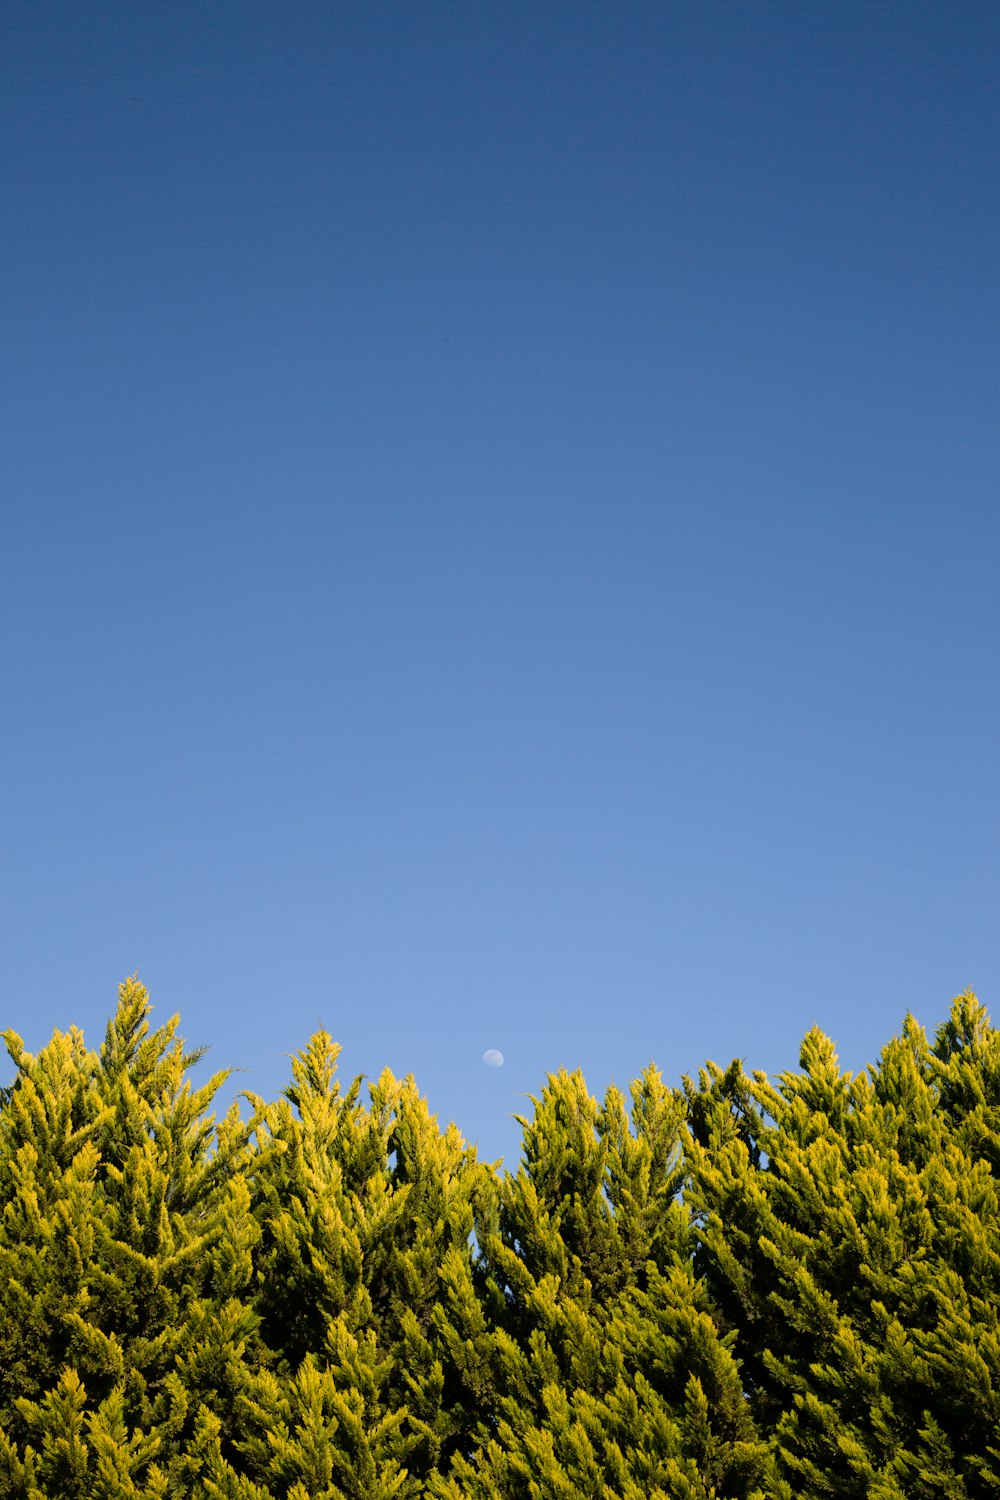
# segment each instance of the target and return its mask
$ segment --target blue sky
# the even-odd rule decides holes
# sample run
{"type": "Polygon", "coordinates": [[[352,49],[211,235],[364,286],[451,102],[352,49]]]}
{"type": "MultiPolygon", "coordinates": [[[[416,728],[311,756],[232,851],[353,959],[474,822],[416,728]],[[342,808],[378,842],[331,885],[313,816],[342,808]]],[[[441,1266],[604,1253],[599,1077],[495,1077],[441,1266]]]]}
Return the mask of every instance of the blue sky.
{"type": "Polygon", "coordinates": [[[0,74],[6,435],[0,452],[4,941],[0,946],[2,1016],[33,1045],[73,1022],[98,1041],[120,978],[138,969],[158,1008],[250,1087],[273,1096],[288,1077],[287,1056],[323,1024],[343,1043],[345,1072],[413,1071],[435,1108],[491,1154],[517,1155],[511,1115],[557,1066],[581,1066],[596,1091],[655,1060],[672,1081],[710,1056],[774,1070],[794,1064],[802,1032],[818,1021],[852,1068],[868,1062],[910,1009],[932,1028],[966,985],[995,1005],[998,988],[998,388],[1000,208],[1000,12],[994,3],[516,3],[175,0],[169,7],[10,0],[0,74]]]}

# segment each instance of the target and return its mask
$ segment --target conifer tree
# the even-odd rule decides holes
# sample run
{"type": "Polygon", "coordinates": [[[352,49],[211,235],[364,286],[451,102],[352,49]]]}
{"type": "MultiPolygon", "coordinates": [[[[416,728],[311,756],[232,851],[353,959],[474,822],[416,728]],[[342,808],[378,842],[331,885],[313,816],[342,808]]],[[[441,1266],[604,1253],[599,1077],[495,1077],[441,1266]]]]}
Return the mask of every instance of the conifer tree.
{"type": "Polygon", "coordinates": [[[322,1032],[292,1062],[292,1082],[276,1106],[255,1099],[251,1124],[209,1113],[224,1073],[195,1089],[175,1019],[153,1031],[146,991],[128,980],[99,1053],[89,1052],[79,1031],[59,1033],[35,1057],[6,1032],[16,1077],[0,1095],[0,1500],[414,1500],[421,1494],[444,1500],[787,1500],[839,1496],[887,1500],[983,1500],[1000,1492],[1000,1039],[973,995],[960,996],[931,1044],[912,1017],[866,1073],[851,1078],[820,1030],[806,1034],[798,1068],[776,1080],[710,1064],[679,1093],[650,1068],[632,1087],[631,1111],[613,1087],[599,1105],[578,1074],[554,1074],[522,1123],[524,1159],[513,1176],[482,1166],[453,1127],[442,1130],[410,1078],[338,1085],[336,1045],[322,1032]]]}
{"type": "Polygon", "coordinates": [[[180,1493],[172,1481],[199,1408],[206,1406],[227,1421],[238,1352],[253,1340],[256,1319],[239,1294],[249,1279],[254,1228],[240,1169],[246,1138],[232,1114],[217,1132],[206,1111],[225,1074],[194,1090],[186,1077],[193,1060],[176,1037],[176,1019],[151,1033],[147,992],[134,980],[124,984],[100,1054],[88,1053],[80,1033],[59,1034],[34,1058],[12,1032],[4,1037],[17,1072],[0,1109],[0,1181],[4,1197],[0,1233],[0,1338],[11,1358],[0,1371],[0,1473],[11,1495],[95,1496],[114,1493],[180,1493]]]}
{"type": "Polygon", "coordinates": [[[634,1085],[631,1126],[621,1093],[612,1087],[601,1107],[589,1095],[580,1074],[551,1076],[532,1117],[523,1119],[524,1157],[520,1171],[502,1182],[495,1223],[481,1223],[478,1238],[489,1283],[504,1293],[492,1341],[486,1341],[496,1405],[493,1421],[480,1427],[480,1449],[472,1459],[456,1455],[451,1474],[433,1482],[432,1492],[449,1500],[547,1500],[568,1496],[605,1497],[747,1497],[761,1494],[770,1474],[770,1462],[745,1406],[738,1367],[715,1327],[708,1304],[693,1280],[688,1213],[678,1194],[684,1177],[678,1140],[684,1104],[651,1069],[634,1085]]]}
{"type": "Polygon", "coordinates": [[[270,1366],[252,1378],[240,1405],[246,1424],[238,1462],[214,1466],[215,1484],[232,1483],[238,1471],[266,1489],[300,1470],[323,1474],[333,1496],[372,1496],[375,1471],[387,1494],[407,1495],[466,1439],[472,1418],[434,1317],[445,1276],[470,1258],[472,1204],[484,1172],[453,1126],[442,1133],[410,1078],[398,1082],[387,1071],[369,1087],[369,1103],[362,1103],[359,1077],[342,1092],[337,1075],[339,1048],[321,1031],[292,1062],[293,1080],[276,1107],[255,1099],[257,1151],[252,1168],[254,1211],[262,1237],[256,1260],[254,1293],[270,1366]],[[316,1419],[303,1417],[305,1397],[310,1412],[325,1411],[324,1459],[315,1467],[316,1419]]]}
{"type": "Polygon", "coordinates": [[[994,1172],[1000,1095],[1000,1048],[984,1012],[972,996],[963,996],[932,1047],[911,1017],[868,1074],[853,1079],[840,1071],[831,1042],[815,1029],[803,1041],[799,1074],[784,1074],[775,1089],[758,1073],[752,1082],[732,1073],[727,1094],[718,1071],[705,1073],[692,1096],[692,1202],[704,1216],[699,1264],[725,1323],[734,1327],[757,1417],[774,1431],[778,1455],[796,1495],[918,1500],[949,1496],[982,1497],[1000,1492],[1000,1347],[996,1288],[1000,1283],[1000,1221],[994,1172]],[[753,1125],[742,1133],[731,1124],[738,1112],[753,1125]]]}

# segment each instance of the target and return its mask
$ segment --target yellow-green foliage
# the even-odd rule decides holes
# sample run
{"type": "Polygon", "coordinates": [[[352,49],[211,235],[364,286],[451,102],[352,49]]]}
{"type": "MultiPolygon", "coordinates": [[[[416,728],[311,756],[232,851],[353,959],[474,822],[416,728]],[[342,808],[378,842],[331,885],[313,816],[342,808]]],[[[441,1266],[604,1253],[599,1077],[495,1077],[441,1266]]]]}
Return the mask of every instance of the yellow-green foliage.
{"type": "Polygon", "coordinates": [[[812,1030],[803,1041],[799,1070],[771,1082],[733,1062],[671,1090],[652,1067],[633,1083],[630,1104],[614,1087],[598,1102],[577,1073],[552,1075],[522,1120],[523,1159],[513,1174],[482,1164],[454,1126],[441,1127],[411,1078],[339,1082],[337,1045],[321,1032],[292,1061],[292,1079],[277,1103],[249,1096],[220,1121],[210,1112],[225,1072],[194,1089],[176,1018],[154,1030],[146,990],[127,980],[98,1053],[73,1029],[33,1055],[5,1032],[15,1078],[0,1098],[0,1500],[411,1500],[782,1500],[864,1496],[876,1500],[975,1500],[1000,1493],[1000,1039],[973,996],[960,997],[932,1043],[911,1018],[866,1074],[843,1074],[829,1039],[812,1030]]]}
{"type": "Polygon", "coordinates": [[[911,1016],[871,1070],[854,1078],[840,1071],[832,1044],[816,1029],[803,1040],[799,1073],[783,1075],[774,1087],[760,1074],[705,1072],[691,1098],[691,1204],[703,1215],[697,1263],[724,1326],[733,1328],[751,1405],[798,1497],[878,1497],[883,1500],[1000,1495],[1000,1224],[996,1176],[1000,1163],[1000,1039],[973,995],[963,995],[932,1046],[911,1016]]]}

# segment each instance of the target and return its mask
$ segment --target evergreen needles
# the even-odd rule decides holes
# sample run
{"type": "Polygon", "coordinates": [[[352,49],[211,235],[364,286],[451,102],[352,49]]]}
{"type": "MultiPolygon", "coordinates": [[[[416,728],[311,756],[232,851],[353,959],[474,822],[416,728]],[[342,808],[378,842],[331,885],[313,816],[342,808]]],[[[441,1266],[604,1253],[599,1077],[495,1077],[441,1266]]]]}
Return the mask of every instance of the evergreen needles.
{"type": "Polygon", "coordinates": [[[632,1086],[630,1108],[616,1088],[596,1102],[579,1074],[554,1074],[522,1120],[523,1160],[513,1175],[480,1163],[453,1125],[442,1131],[411,1078],[338,1081],[338,1047],[322,1032],[292,1061],[292,1080],[276,1104],[248,1096],[248,1118],[210,1113],[225,1072],[194,1089],[175,1019],[153,1030],[146,990],[127,980],[98,1054],[75,1029],[30,1056],[14,1033],[4,1034],[16,1075],[0,1101],[0,1500],[409,1500],[763,1500],[768,1497],[970,1500],[1000,1494],[1000,1040],[974,996],[960,996],[932,1044],[911,1018],[869,1071],[852,1079],[821,1032],[805,1036],[798,1070],[776,1080],[710,1065],[675,1091],[651,1067],[632,1086]]]}

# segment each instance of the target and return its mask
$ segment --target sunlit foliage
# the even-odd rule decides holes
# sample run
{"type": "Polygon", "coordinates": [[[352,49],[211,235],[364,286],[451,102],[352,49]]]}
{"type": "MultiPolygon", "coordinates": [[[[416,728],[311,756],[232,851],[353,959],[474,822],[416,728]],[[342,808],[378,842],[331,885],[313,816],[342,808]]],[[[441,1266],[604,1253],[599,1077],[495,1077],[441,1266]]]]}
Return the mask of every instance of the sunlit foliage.
{"type": "Polygon", "coordinates": [[[13,1032],[4,1033],[14,1077],[0,1097],[0,1500],[409,1500],[776,1500],[865,1497],[875,1500],[977,1500],[1000,1492],[1000,1039],[973,995],[960,996],[932,1042],[911,1017],[866,1073],[843,1073],[829,1039],[814,1029],[803,1040],[799,1069],[772,1081],[737,1062],[669,1088],[652,1066],[623,1094],[592,1098],[580,1074],[553,1074],[522,1118],[522,1161],[512,1174],[480,1162],[454,1126],[442,1127],[410,1077],[340,1080],[338,1046],[322,1031],[292,1060],[291,1079],[277,1103],[248,1095],[220,1119],[211,1111],[226,1072],[194,1087],[176,1018],[154,1029],[146,990],[127,980],[98,1053],[73,1029],[31,1056],[13,1032]]]}

